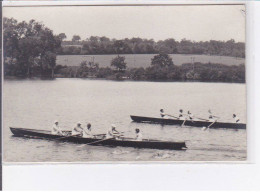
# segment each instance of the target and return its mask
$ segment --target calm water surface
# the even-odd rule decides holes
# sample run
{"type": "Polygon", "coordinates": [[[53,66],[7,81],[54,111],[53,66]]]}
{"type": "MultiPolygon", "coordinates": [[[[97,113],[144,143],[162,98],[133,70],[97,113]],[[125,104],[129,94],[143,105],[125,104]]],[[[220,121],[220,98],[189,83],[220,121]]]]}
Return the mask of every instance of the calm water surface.
{"type": "MultiPolygon", "coordinates": [[[[4,162],[82,162],[95,161],[99,162],[110,161],[238,161],[246,160],[246,130],[224,129],[211,129],[204,131],[200,128],[192,127],[168,126],[132,123],[129,114],[144,116],[158,117],[160,108],[171,114],[177,114],[179,109],[189,110],[198,117],[207,117],[207,111],[210,107],[214,114],[220,116],[222,121],[232,122],[232,114],[237,112],[242,122],[246,122],[246,84],[208,83],[146,82],[133,82],[127,81],[121,82],[97,80],[71,79],[57,79],[53,81],[28,80],[18,81],[5,80],[3,97],[4,125],[3,133],[4,137],[4,151],[3,156],[4,162]],[[93,133],[105,133],[112,123],[116,124],[119,131],[133,131],[136,127],[140,128],[145,138],[176,141],[187,141],[188,150],[184,151],[154,150],[116,147],[114,148],[99,146],[82,145],[35,139],[29,139],[13,137],[9,129],[10,126],[50,130],[53,123],[57,118],[62,128],[71,129],[77,121],[81,121],[85,127],[87,122],[92,122],[93,133]]],[[[134,133],[127,133],[130,138],[134,133]]]]}

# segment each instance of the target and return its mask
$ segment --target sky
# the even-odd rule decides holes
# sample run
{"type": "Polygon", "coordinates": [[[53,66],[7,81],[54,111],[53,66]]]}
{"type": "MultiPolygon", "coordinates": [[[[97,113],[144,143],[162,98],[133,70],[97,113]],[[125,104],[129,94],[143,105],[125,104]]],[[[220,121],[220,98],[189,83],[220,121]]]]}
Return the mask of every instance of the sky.
{"type": "Polygon", "coordinates": [[[204,5],[182,6],[174,5],[176,6],[57,6],[35,7],[3,7],[3,17],[12,17],[20,21],[27,21],[34,19],[43,23],[56,34],[65,33],[67,37],[67,41],[71,39],[73,35],[79,35],[83,40],[92,36],[104,36],[119,39],[137,37],[157,40],[164,40],[168,38],[173,38],[178,41],[184,38],[193,41],[200,41],[217,40],[226,41],[232,39],[239,42],[245,42],[245,16],[241,10],[245,10],[245,5],[204,5]]]}

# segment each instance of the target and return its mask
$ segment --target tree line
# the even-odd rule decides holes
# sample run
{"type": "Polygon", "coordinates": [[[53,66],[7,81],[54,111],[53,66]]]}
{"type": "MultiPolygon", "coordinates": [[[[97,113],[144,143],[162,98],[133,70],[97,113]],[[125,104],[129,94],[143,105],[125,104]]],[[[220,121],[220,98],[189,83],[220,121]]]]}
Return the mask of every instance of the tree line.
{"type": "Polygon", "coordinates": [[[89,52],[89,54],[100,54],[106,52],[110,54],[116,53],[117,57],[113,58],[106,68],[100,68],[99,64],[88,61],[84,61],[77,67],[71,67],[56,65],[56,56],[63,52],[64,47],[67,43],[65,33],[55,35],[52,30],[47,27],[43,24],[34,20],[19,22],[12,18],[3,18],[3,31],[4,77],[19,77],[24,78],[39,77],[43,78],[66,77],[97,78],[121,80],[124,79],[158,81],[208,81],[239,82],[245,82],[245,65],[233,66],[228,66],[220,64],[215,64],[189,63],[178,66],[174,65],[174,61],[167,53],[178,53],[183,52],[189,55],[189,48],[195,49],[195,47],[190,47],[191,43],[193,45],[199,44],[203,50],[202,44],[210,44],[215,45],[215,53],[229,51],[239,50],[242,43],[236,43],[232,40],[225,42],[217,41],[203,42],[197,43],[185,40],[178,42],[173,39],[169,39],[157,42],[150,40],[136,38],[120,40],[111,39],[104,37],[92,37],[85,41],[80,41],[80,36],[74,36],[72,42],[79,48],[89,52]],[[145,52],[156,54],[151,60],[151,65],[146,68],[127,68],[127,64],[124,57],[119,55],[123,53],[147,53],[145,52]],[[221,45],[225,45],[226,50],[220,50],[221,45]],[[82,45],[82,47],[77,46],[82,45]]]}
{"type": "MultiPolygon", "coordinates": [[[[131,38],[132,39],[127,38],[119,40],[115,39],[110,39],[104,36],[100,37],[96,36],[92,36],[82,41],[79,35],[74,35],[71,41],[62,41],[62,48],[58,54],[65,55],[74,55],[113,54],[155,54],[159,53],[174,54],[199,54],[212,55],[229,56],[245,58],[245,43],[241,42],[236,42],[232,39],[227,41],[219,41],[215,40],[205,41],[196,42],[184,39],[180,41],[176,41],[175,39],[171,38],[164,40],[154,41],[153,39],[131,38]]],[[[66,35],[63,33],[59,35],[65,39],[66,35]]]]}
{"type": "Polygon", "coordinates": [[[57,35],[54,35],[52,30],[48,28],[43,24],[34,20],[20,22],[12,18],[3,18],[3,40],[4,68],[4,76],[25,77],[39,77],[54,78],[54,71],[56,64],[56,56],[61,47],[62,38],[57,35]]]}
{"type": "Polygon", "coordinates": [[[113,59],[112,59],[110,67],[104,67],[100,68],[98,63],[94,63],[90,61],[84,61],[78,66],[71,67],[58,65],[54,72],[60,77],[89,78],[99,78],[115,80],[127,80],[150,81],[191,81],[214,82],[230,82],[245,83],[245,65],[243,64],[236,66],[229,66],[221,64],[207,63],[186,63],[179,66],[174,65],[172,58],[167,54],[159,54],[154,56],[151,60],[151,66],[146,68],[141,67],[139,68],[127,68],[127,65],[125,61],[125,57],[119,55],[113,59]]]}

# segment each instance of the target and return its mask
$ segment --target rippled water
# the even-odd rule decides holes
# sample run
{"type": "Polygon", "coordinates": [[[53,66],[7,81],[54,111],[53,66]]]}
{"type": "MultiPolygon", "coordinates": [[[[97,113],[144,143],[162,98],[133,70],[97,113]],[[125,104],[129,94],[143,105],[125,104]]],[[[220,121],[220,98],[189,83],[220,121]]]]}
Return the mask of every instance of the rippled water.
{"type": "MultiPolygon", "coordinates": [[[[53,81],[30,80],[18,81],[5,80],[3,97],[4,105],[4,127],[3,131],[4,139],[4,150],[3,156],[4,162],[82,162],[95,161],[99,162],[110,161],[227,161],[246,160],[246,130],[224,129],[211,129],[204,131],[200,128],[192,127],[168,126],[132,123],[129,114],[144,116],[159,117],[159,108],[164,108],[167,113],[177,114],[179,109],[189,110],[195,115],[201,117],[207,117],[207,111],[210,107],[214,114],[220,116],[222,121],[232,122],[232,114],[237,112],[242,122],[246,122],[246,84],[206,83],[152,82],[137,82],[125,81],[121,82],[100,80],[68,79],[57,79],[53,81]],[[140,149],[131,148],[94,146],[43,140],[13,137],[9,129],[10,126],[50,130],[55,119],[59,120],[62,128],[71,129],[78,120],[83,123],[92,122],[93,133],[105,133],[112,123],[116,124],[119,131],[133,131],[136,127],[140,128],[145,138],[165,140],[187,141],[188,151],[179,151],[140,149]]],[[[129,138],[134,134],[128,133],[129,138]]]]}

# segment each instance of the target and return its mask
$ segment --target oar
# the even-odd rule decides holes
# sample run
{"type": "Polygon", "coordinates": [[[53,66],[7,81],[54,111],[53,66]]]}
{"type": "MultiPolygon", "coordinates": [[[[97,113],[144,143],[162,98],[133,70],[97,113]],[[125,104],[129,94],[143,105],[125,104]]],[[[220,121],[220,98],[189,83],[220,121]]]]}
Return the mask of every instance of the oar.
{"type": "Polygon", "coordinates": [[[165,115],[178,119],[180,118],[172,115],[166,114],[165,115]]]}
{"type": "Polygon", "coordinates": [[[57,140],[58,140],[71,137],[79,136],[81,134],[77,134],[77,135],[66,136],[54,139],[57,140]]]}
{"type": "Polygon", "coordinates": [[[126,131],[120,132],[121,134],[124,133],[129,133],[133,131],[128,130],[130,131],[126,131]]]}
{"type": "Polygon", "coordinates": [[[114,139],[114,137],[110,138],[109,138],[96,141],[90,143],[84,144],[86,145],[90,145],[104,141],[112,139],[114,139]]]}
{"type": "Polygon", "coordinates": [[[181,126],[182,127],[183,127],[187,119],[187,115],[189,118],[189,115],[185,114],[186,116],[181,126]]]}
{"type": "Polygon", "coordinates": [[[185,119],[182,124],[181,127],[183,127],[187,119],[185,119]]]}
{"type": "MultiPolygon", "coordinates": [[[[89,145],[100,142],[110,139],[114,139],[114,137],[110,138],[99,140],[94,142],[88,143],[77,147],[82,147],[86,145],[89,145]]],[[[105,135],[107,134],[96,134],[98,135],[92,135],[94,136],[105,135]]],[[[120,132],[123,133],[129,132],[131,131],[126,131],[124,132],[120,132]]],[[[118,135],[118,137],[122,136],[124,135],[118,135]]]]}
{"type": "Polygon", "coordinates": [[[106,140],[106,138],[96,141],[89,143],[78,146],[76,147],[80,147],[78,148],[83,147],[84,147],[84,146],[93,144],[97,143],[110,139],[114,139],[114,137],[110,138],[107,138],[106,140]]]}
{"type": "Polygon", "coordinates": [[[216,120],[208,126],[207,129],[208,129],[218,120],[216,120]]]}
{"type": "Polygon", "coordinates": [[[107,134],[105,134],[93,134],[93,136],[103,136],[107,134]]]}
{"type": "Polygon", "coordinates": [[[202,127],[202,130],[206,130],[210,128],[217,120],[215,120],[215,121],[211,123],[208,127],[202,127]]]}
{"type": "Polygon", "coordinates": [[[197,117],[194,116],[194,118],[200,119],[201,120],[208,121],[208,119],[205,119],[197,117]]]}

